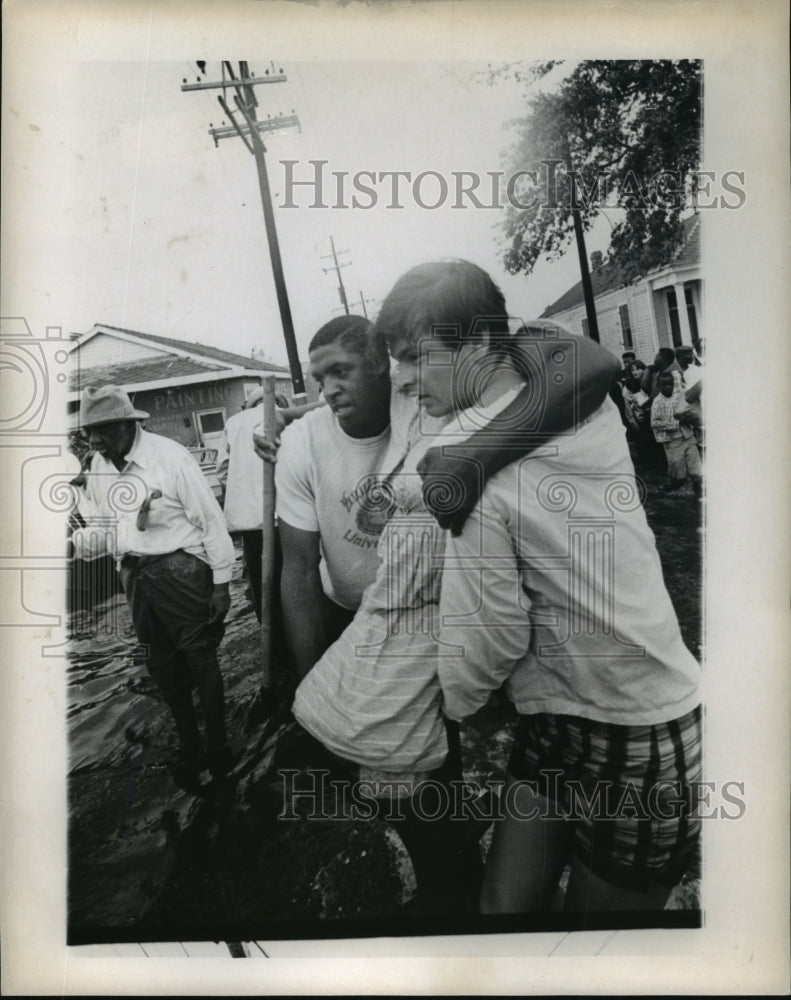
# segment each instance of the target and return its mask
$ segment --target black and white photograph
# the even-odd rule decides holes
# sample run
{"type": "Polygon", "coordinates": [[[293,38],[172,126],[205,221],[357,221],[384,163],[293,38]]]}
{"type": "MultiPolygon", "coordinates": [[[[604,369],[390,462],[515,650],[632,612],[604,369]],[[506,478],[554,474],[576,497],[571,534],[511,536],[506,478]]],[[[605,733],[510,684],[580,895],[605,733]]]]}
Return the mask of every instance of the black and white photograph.
{"type": "Polygon", "coordinates": [[[668,3],[668,21],[651,5],[436,2],[347,4],[252,0],[231,4],[91,3],[82,14],[45,0],[5,8],[2,330],[4,531],[3,845],[5,987],[20,993],[471,992],[775,992],[788,985],[787,401],[779,383],[788,358],[788,125],[782,99],[788,14],[779,4],[668,3]],[[232,959],[282,959],[261,968],[232,959]]]}

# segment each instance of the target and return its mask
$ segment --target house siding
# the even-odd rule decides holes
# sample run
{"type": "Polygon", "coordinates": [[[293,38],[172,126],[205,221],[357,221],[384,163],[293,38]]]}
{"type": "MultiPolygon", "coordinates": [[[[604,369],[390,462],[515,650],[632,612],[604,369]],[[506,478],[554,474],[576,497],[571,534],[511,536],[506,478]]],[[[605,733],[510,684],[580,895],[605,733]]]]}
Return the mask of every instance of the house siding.
{"type": "MultiPolygon", "coordinates": [[[[602,294],[595,301],[601,345],[619,357],[627,349],[621,329],[619,309],[624,304],[628,305],[633,346],[636,356],[647,363],[652,360],[656,352],[652,310],[650,305],[648,288],[641,286],[629,286],[602,294]]],[[[584,304],[557,314],[551,317],[569,328],[575,335],[583,332],[582,320],[587,317],[584,304]]]]}
{"type": "Polygon", "coordinates": [[[154,358],[166,356],[171,352],[148,345],[137,344],[111,335],[99,333],[78,348],[79,362],[82,367],[89,368],[105,365],[123,364],[148,358],[154,358]]]}
{"type": "MultiPolygon", "coordinates": [[[[668,322],[665,286],[655,292],[647,281],[598,295],[595,302],[601,344],[618,357],[628,348],[624,345],[619,316],[619,306],[628,304],[633,347],[636,357],[647,364],[651,362],[660,346],[673,346],[668,322]]],[[[583,304],[568,310],[552,314],[551,318],[569,328],[572,333],[579,334],[583,332],[582,320],[586,318],[585,308],[583,304]]],[[[701,322],[699,281],[687,281],[692,288],[699,326],[701,322]]]]}
{"type": "MultiPolygon", "coordinates": [[[[197,349],[200,345],[184,344],[185,356],[175,352],[174,348],[131,341],[123,331],[100,330],[82,344],[78,343],[71,354],[75,372],[80,377],[72,382],[74,386],[118,384],[128,390],[137,407],[149,413],[143,425],[150,431],[170,438],[188,447],[202,446],[196,415],[204,411],[222,410],[225,420],[240,411],[248,391],[261,383],[254,373],[240,374],[229,369],[231,361],[222,362],[203,355],[197,349]],[[146,384],[152,387],[135,391],[132,386],[146,384]],[[182,377],[187,381],[179,385],[182,377]]],[[[283,370],[275,372],[275,391],[291,400],[293,389],[289,373],[283,370]]],[[[232,362],[248,364],[255,373],[257,362],[239,357],[232,362]]],[[[78,410],[78,402],[75,398],[70,405],[71,412],[78,410]]]]}

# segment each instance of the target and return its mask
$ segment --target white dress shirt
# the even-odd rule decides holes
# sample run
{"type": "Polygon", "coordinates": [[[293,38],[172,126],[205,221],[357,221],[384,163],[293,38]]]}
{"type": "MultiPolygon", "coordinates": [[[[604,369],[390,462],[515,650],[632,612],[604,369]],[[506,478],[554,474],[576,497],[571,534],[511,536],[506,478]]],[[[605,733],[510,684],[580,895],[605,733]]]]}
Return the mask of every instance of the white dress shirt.
{"type": "Polygon", "coordinates": [[[109,551],[119,562],[125,554],[143,555],[166,554],[180,549],[196,556],[211,566],[214,584],[227,583],[231,578],[235,556],[233,543],[227,530],[223,514],[197,462],[183,446],[173,440],[144,431],[138,426],[135,438],[126,456],[123,470],[119,472],[113,463],[97,453],[93,456],[85,490],[94,512],[85,527],[74,532],[72,539],[77,557],[92,559],[109,551]],[[141,504],[150,499],[150,506],[142,531],[137,527],[141,504]],[[153,497],[155,490],[162,495],[153,497]]]}

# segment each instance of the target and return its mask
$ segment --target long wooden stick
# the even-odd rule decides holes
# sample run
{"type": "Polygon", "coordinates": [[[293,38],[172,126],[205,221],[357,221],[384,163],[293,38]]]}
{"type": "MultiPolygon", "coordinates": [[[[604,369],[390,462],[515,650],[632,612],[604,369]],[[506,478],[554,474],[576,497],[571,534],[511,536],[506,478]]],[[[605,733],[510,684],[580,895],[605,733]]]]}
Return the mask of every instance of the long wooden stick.
{"type": "MultiPolygon", "coordinates": [[[[274,593],[275,537],[275,523],[274,518],[275,504],[274,467],[270,462],[263,462],[263,499],[261,589],[261,614],[260,637],[262,684],[263,690],[272,690],[272,610],[274,593]]],[[[274,442],[276,435],[275,406],[275,375],[264,375],[261,380],[263,395],[263,429],[265,437],[274,442]]]]}

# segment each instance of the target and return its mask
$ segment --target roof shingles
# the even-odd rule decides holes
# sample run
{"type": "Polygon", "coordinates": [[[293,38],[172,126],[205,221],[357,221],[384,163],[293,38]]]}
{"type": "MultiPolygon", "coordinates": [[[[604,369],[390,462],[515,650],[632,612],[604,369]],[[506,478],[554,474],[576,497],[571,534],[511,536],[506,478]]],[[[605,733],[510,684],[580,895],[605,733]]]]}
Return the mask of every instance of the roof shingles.
{"type": "Polygon", "coordinates": [[[126,386],[169,379],[180,376],[189,376],[212,373],[223,370],[225,366],[203,364],[188,358],[172,355],[165,358],[154,358],[119,364],[109,364],[82,369],[75,364],[70,375],[70,391],[81,391],[89,385],[101,386],[110,384],[126,386]]]}

